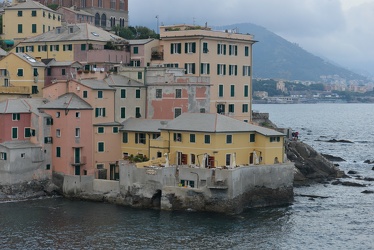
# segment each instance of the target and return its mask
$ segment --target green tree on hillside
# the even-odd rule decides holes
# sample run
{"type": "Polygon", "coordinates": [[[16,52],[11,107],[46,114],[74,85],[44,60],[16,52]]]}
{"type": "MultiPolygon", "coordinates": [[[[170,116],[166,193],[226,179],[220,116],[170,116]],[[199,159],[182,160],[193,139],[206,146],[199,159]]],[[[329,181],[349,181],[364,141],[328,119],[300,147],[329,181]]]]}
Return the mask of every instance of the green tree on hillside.
{"type": "Polygon", "coordinates": [[[112,29],[115,33],[117,35],[128,40],[135,39],[143,39],[152,38],[159,39],[159,35],[155,31],[148,28],[144,26],[138,26],[132,27],[134,26],[125,27],[121,27],[117,25],[112,29]]]}

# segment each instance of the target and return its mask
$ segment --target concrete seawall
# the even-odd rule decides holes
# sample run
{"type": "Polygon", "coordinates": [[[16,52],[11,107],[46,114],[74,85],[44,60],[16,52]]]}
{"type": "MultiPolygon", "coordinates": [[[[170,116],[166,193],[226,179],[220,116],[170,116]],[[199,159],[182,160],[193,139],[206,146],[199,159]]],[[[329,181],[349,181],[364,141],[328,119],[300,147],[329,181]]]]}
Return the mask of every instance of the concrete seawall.
{"type": "Polygon", "coordinates": [[[193,168],[185,166],[170,167],[137,168],[133,165],[123,160],[120,164],[120,181],[97,180],[87,176],[65,176],[63,183],[63,193],[68,197],[111,202],[117,204],[146,208],[153,208],[167,210],[185,210],[208,211],[227,213],[241,213],[244,209],[252,207],[260,207],[287,204],[293,202],[293,164],[285,164],[254,166],[244,166],[232,169],[209,169],[193,168]]]}

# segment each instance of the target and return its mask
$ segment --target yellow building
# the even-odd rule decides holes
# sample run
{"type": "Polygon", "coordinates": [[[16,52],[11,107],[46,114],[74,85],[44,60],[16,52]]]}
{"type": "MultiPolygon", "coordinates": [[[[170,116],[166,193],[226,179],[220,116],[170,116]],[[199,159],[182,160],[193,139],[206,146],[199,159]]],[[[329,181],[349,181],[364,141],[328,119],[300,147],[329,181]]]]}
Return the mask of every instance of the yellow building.
{"type": "Polygon", "coordinates": [[[171,67],[184,68],[186,75],[197,76],[209,76],[212,83],[210,103],[210,110],[236,118],[242,121],[251,122],[252,78],[252,45],[256,42],[250,34],[240,34],[233,31],[214,31],[207,27],[194,26],[190,25],[160,26],[160,46],[153,48],[151,65],[161,65],[167,67],[171,67]]]}
{"type": "Polygon", "coordinates": [[[138,119],[127,120],[123,124],[123,133],[122,150],[124,153],[133,154],[141,153],[148,156],[152,161],[162,157],[167,154],[170,165],[188,165],[204,167],[233,167],[243,165],[271,164],[282,163],[284,160],[284,134],[277,132],[277,131],[250,124],[219,114],[197,113],[184,113],[171,121],[155,121],[151,127],[152,122],[138,119]],[[161,132],[157,138],[157,131],[161,132]],[[150,125],[147,130],[148,123],[150,125]]]}
{"type": "Polygon", "coordinates": [[[2,39],[7,41],[8,44],[13,41],[16,44],[23,40],[43,33],[52,30],[56,27],[61,26],[61,14],[60,14],[45,6],[37,2],[33,1],[25,1],[25,2],[13,5],[5,8],[3,18],[3,35],[2,39]]]}
{"type": "Polygon", "coordinates": [[[21,96],[26,97],[30,96],[37,97],[42,97],[42,89],[44,86],[44,74],[45,64],[28,55],[24,53],[9,53],[6,57],[0,60],[0,99],[5,99],[11,97],[19,97],[21,96]]]}

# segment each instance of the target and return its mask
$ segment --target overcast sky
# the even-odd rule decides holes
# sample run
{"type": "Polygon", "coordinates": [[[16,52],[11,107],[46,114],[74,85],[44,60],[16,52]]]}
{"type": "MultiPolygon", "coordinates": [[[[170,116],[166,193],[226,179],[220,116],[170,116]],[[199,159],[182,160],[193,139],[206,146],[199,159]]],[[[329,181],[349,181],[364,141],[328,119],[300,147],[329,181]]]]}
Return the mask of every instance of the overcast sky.
{"type": "Polygon", "coordinates": [[[157,26],[156,16],[159,16],[159,24],[169,25],[174,24],[191,24],[204,25],[206,21],[209,26],[229,25],[248,22],[262,26],[293,43],[298,43],[301,47],[314,54],[331,60],[349,69],[363,69],[374,75],[374,51],[373,47],[374,41],[374,0],[129,0],[129,26],[143,25],[156,30],[157,26]]]}

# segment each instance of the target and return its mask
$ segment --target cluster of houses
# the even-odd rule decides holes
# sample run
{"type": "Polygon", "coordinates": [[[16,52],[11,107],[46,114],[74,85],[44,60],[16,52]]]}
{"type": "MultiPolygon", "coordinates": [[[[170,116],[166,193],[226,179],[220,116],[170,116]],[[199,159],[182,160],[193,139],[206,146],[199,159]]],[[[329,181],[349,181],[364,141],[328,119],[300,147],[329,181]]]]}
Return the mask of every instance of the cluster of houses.
{"type": "MultiPolygon", "coordinates": [[[[102,28],[107,25],[102,14],[91,19],[81,14],[82,9],[72,6],[74,18],[80,22],[67,22],[61,11],[53,11],[37,1],[21,1],[4,9],[3,21],[5,39],[11,48],[9,52],[2,51],[0,63],[0,184],[11,184],[34,179],[50,178],[53,172],[68,175],[90,175],[98,179],[119,180],[119,161],[123,159],[142,160],[137,167],[175,165],[194,168],[233,168],[237,166],[272,165],[284,162],[284,134],[252,123],[252,45],[256,42],[251,34],[239,34],[228,30],[216,31],[205,26],[185,25],[160,26],[160,39],[126,40],[102,28]]],[[[127,20],[105,18],[112,21],[109,25],[127,26],[127,20]]],[[[116,6],[127,9],[127,1],[109,1],[116,6]]],[[[79,1],[81,5],[87,1],[79,1]]]]}

